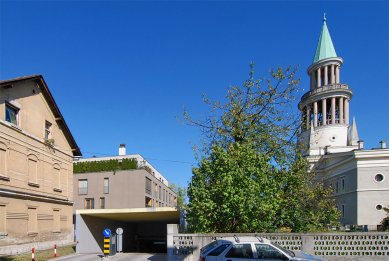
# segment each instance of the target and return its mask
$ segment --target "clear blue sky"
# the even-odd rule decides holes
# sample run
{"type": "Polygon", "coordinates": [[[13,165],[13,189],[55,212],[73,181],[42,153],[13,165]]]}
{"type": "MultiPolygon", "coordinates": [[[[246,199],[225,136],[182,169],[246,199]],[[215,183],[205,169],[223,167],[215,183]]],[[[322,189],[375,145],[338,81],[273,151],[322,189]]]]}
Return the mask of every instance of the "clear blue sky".
{"type": "Polygon", "coordinates": [[[126,143],[128,153],[139,153],[147,159],[170,181],[185,186],[190,179],[192,165],[195,161],[192,146],[199,143],[201,139],[199,131],[176,120],[185,106],[196,117],[203,117],[207,111],[201,100],[201,94],[205,93],[214,99],[222,99],[228,87],[242,83],[248,76],[250,61],[256,61],[256,76],[266,76],[270,67],[300,65],[299,75],[303,89],[309,89],[306,69],[312,62],[322,25],[323,12],[327,12],[327,23],[338,55],[345,59],[341,72],[341,82],[349,84],[354,94],[350,104],[351,115],[356,117],[360,138],[364,139],[368,148],[377,147],[380,140],[389,138],[389,1],[381,1],[206,1],[4,1],[0,0],[0,80],[34,74],[43,75],[70,129],[85,157],[108,155],[116,155],[119,143],[126,143]]]}

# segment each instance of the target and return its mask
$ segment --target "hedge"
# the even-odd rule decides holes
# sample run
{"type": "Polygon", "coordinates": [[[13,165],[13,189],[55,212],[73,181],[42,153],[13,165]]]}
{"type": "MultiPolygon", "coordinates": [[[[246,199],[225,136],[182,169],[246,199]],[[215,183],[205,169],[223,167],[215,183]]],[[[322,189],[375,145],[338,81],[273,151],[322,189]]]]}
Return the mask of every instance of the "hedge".
{"type": "Polygon", "coordinates": [[[121,170],[138,169],[137,159],[123,159],[119,161],[120,160],[111,159],[113,160],[99,161],[81,162],[77,162],[73,164],[73,172],[76,173],[97,172],[112,171],[121,170]]]}

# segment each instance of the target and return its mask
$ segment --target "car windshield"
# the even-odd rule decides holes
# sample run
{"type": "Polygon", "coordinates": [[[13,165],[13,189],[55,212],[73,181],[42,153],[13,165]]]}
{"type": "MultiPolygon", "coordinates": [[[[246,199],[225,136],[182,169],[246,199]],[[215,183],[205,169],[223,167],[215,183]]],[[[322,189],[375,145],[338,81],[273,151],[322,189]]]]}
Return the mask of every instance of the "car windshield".
{"type": "Polygon", "coordinates": [[[214,241],[201,248],[200,253],[203,254],[207,252],[211,249],[215,247],[217,244],[218,246],[218,241],[214,241]]]}
{"type": "Polygon", "coordinates": [[[219,246],[214,249],[209,253],[206,255],[211,256],[218,256],[227,248],[232,244],[223,244],[219,246]]]}
{"type": "Polygon", "coordinates": [[[280,246],[277,244],[272,242],[271,244],[275,246],[283,251],[288,254],[292,256],[293,257],[295,257],[295,253],[293,251],[286,249],[285,248],[280,246]]]}

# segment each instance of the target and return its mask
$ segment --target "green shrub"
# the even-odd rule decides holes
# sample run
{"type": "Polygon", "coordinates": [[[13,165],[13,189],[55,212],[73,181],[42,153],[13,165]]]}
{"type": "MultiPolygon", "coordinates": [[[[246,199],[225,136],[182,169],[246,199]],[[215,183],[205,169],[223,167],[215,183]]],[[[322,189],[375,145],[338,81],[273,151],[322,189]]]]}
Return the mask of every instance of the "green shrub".
{"type": "Polygon", "coordinates": [[[121,170],[138,169],[137,159],[123,159],[119,160],[115,159],[110,159],[112,160],[99,161],[81,162],[77,162],[73,164],[73,172],[76,173],[97,172],[112,171],[121,170]]]}

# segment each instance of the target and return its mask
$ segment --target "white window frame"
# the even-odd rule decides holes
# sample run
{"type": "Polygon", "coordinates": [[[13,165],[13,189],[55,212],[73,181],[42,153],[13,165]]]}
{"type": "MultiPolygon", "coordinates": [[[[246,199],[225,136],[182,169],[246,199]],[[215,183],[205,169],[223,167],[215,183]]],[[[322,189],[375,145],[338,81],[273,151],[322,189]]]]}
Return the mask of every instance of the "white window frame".
{"type": "Polygon", "coordinates": [[[14,126],[18,126],[19,128],[19,116],[20,108],[18,106],[14,106],[16,105],[9,103],[11,102],[6,102],[5,105],[5,121],[13,125],[14,126]],[[7,120],[7,107],[12,108],[10,109],[14,110],[15,114],[15,118],[16,124],[12,122],[7,120]]]}
{"type": "Polygon", "coordinates": [[[78,179],[78,195],[87,195],[88,193],[88,179],[78,179]],[[87,185],[85,186],[80,187],[80,183],[85,184],[87,185]],[[80,188],[84,189],[81,192],[83,193],[80,193],[80,188]]]}

